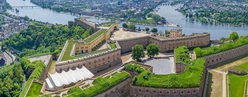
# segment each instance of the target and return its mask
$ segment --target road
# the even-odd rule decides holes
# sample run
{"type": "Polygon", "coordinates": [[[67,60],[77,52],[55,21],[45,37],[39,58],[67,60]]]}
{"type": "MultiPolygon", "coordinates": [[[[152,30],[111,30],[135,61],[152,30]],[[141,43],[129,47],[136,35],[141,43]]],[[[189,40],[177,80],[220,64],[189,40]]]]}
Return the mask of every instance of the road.
{"type": "Polygon", "coordinates": [[[12,62],[12,58],[5,52],[3,52],[5,59],[6,57],[5,64],[8,65],[12,62]]]}

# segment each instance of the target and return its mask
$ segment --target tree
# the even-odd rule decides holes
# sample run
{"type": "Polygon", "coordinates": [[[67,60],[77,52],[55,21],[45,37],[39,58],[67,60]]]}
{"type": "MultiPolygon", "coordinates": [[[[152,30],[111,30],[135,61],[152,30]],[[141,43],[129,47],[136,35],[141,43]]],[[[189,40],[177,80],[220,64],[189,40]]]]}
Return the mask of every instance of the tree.
{"type": "Polygon", "coordinates": [[[152,13],[148,13],[147,16],[149,18],[153,17],[152,16],[152,13]]]}
{"type": "Polygon", "coordinates": [[[165,36],[169,35],[170,33],[170,31],[166,30],[165,31],[165,36]]]}
{"type": "Polygon", "coordinates": [[[128,27],[129,30],[133,30],[133,32],[136,28],[137,27],[133,24],[129,24],[128,27]]]}
{"type": "Polygon", "coordinates": [[[158,31],[157,28],[154,28],[150,31],[156,33],[158,31]]]}
{"type": "Polygon", "coordinates": [[[126,29],[128,28],[128,25],[125,23],[124,24],[123,22],[122,27],[126,29]]]}
{"type": "Polygon", "coordinates": [[[152,17],[156,22],[162,19],[161,18],[160,16],[156,14],[152,14],[152,17]]]}
{"type": "Polygon", "coordinates": [[[149,31],[149,27],[145,27],[145,31],[149,32],[147,31],[149,31]]]}
{"type": "Polygon", "coordinates": [[[132,59],[139,61],[141,60],[139,59],[145,57],[143,46],[139,44],[136,44],[132,49],[132,56],[131,54],[132,59]]]}
{"type": "Polygon", "coordinates": [[[192,18],[193,16],[193,14],[191,12],[189,15],[189,18],[192,18]]]}
{"type": "Polygon", "coordinates": [[[234,41],[238,40],[239,36],[237,32],[232,32],[229,37],[229,39],[233,40],[234,41]]]}
{"type": "Polygon", "coordinates": [[[153,43],[151,44],[150,44],[146,47],[147,55],[150,57],[155,57],[153,56],[158,55],[159,51],[159,48],[157,44],[153,43]]]}

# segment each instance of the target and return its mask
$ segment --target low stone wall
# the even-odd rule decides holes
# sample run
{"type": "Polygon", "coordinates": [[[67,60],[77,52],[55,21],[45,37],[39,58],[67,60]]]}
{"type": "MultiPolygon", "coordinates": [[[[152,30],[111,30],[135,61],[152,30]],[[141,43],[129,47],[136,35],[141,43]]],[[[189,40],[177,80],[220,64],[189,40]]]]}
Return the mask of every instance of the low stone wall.
{"type": "Polygon", "coordinates": [[[200,89],[198,88],[187,88],[173,89],[157,88],[145,87],[135,86],[131,86],[130,93],[130,97],[200,97],[200,89]]]}
{"type": "Polygon", "coordinates": [[[97,97],[127,97],[129,95],[130,85],[132,79],[130,78],[129,78],[124,81],[116,85],[110,89],[109,89],[106,91],[96,96],[97,97]]]}
{"type": "Polygon", "coordinates": [[[241,46],[237,48],[225,51],[215,54],[209,55],[204,57],[202,57],[206,59],[206,66],[211,66],[221,64],[224,62],[228,62],[234,59],[248,55],[248,45],[243,45],[245,46],[241,46]]]}
{"type": "Polygon", "coordinates": [[[186,65],[182,63],[176,63],[176,73],[181,73],[185,71],[186,65]]]}

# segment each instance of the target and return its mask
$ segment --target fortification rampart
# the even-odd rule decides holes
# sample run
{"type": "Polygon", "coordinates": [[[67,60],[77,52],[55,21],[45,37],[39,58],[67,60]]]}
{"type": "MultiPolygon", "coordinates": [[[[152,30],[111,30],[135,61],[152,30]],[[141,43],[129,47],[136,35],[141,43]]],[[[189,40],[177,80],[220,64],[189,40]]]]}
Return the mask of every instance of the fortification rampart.
{"type": "Polygon", "coordinates": [[[173,50],[179,46],[184,45],[188,47],[188,48],[202,46],[207,46],[210,42],[210,34],[208,33],[195,33],[189,36],[185,36],[172,38],[159,36],[153,35],[142,37],[133,38],[129,39],[118,40],[119,43],[121,47],[121,53],[123,53],[130,52],[135,44],[140,44],[144,46],[144,49],[148,44],[152,43],[156,43],[159,46],[160,52],[164,52],[173,50]]]}
{"type": "Polygon", "coordinates": [[[131,86],[130,91],[130,96],[133,97],[145,97],[143,96],[150,97],[200,97],[199,92],[200,94],[200,89],[198,88],[182,88],[176,89],[178,88],[172,89],[159,88],[145,87],[135,86],[131,86]]]}
{"type": "Polygon", "coordinates": [[[80,67],[84,66],[88,69],[93,73],[95,73],[112,66],[122,62],[121,61],[120,56],[121,58],[121,52],[120,48],[116,48],[116,49],[109,50],[100,54],[92,55],[87,57],[75,59],[67,61],[63,61],[56,63],[56,70],[57,72],[61,72],[63,70],[67,71],[67,70],[71,69],[75,69],[76,67],[80,67]]]}
{"type": "Polygon", "coordinates": [[[97,97],[127,97],[129,95],[130,85],[132,79],[130,78],[129,78],[124,81],[116,85],[110,89],[109,89],[106,91],[96,96],[97,97]]]}
{"type": "Polygon", "coordinates": [[[209,55],[204,57],[206,60],[206,66],[211,66],[220,64],[224,62],[227,62],[233,59],[244,56],[248,54],[248,45],[243,45],[245,46],[241,46],[230,50],[225,51],[215,54],[209,55]]]}

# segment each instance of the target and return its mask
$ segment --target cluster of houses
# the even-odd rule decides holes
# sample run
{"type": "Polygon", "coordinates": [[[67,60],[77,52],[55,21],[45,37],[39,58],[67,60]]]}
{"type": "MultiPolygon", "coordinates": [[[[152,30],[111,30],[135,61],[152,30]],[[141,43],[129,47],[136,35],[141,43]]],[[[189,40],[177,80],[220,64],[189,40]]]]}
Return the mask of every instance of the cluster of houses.
{"type": "Polygon", "coordinates": [[[186,5],[183,5],[189,9],[196,10],[198,10],[202,8],[207,9],[214,9],[218,11],[226,11],[228,10],[242,12],[248,12],[248,1],[247,3],[243,2],[242,3],[240,2],[235,2],[237,1],[231,2],[223,0],[218,2],[219,1],[204,0],[200,0],[202,1],[197,1],[189,3],[186,3],[186,5]]]}
{"type": "Polygon", "coordinates": [[[56,8],[62,7],[66,8],[66,10],[76,14],[85,15],[96,15],[114,17],[120,17],[126,14],[128,14],[129,17],[135,17],[135,14],[143,13],[145,9],[152,9],[156,7],[156,5],[161,1],[159,0],[113,0],[115,1],[111,0],[75,0],[71,1],[65,0],[52,0],[48,1],[44,0],[39,2],[48,2],[48,4],[52,7],[58,7],[56,8]],[[62,6],[66,4],[67,5],[69,4],[70,6],[62,6]],[[83,4],[83,8],[82,6],[83,4]]]}

